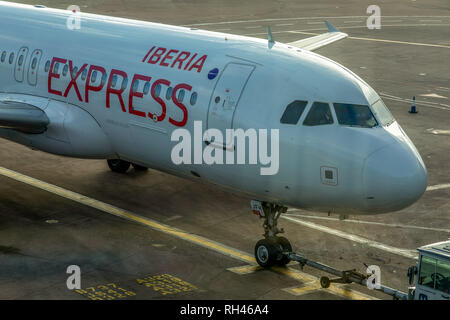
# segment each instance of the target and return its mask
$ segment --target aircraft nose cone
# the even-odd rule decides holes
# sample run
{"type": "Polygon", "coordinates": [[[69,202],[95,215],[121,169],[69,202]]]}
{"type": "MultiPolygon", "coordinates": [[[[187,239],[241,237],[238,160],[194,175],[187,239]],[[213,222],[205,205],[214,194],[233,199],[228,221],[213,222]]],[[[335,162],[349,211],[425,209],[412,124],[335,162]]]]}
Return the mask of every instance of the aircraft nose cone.
{"type": "Polygon", "coordinates": [[[380,149],[369,155],[365,162],[363,174],[367,205],[370,212],[377,213],[396,211],[404,208],[412,204],[420,198],[425,191],[427,186],[427,171],[419,154],[413,151],[410,146],[399,142],[395,142],[380,149]]]}

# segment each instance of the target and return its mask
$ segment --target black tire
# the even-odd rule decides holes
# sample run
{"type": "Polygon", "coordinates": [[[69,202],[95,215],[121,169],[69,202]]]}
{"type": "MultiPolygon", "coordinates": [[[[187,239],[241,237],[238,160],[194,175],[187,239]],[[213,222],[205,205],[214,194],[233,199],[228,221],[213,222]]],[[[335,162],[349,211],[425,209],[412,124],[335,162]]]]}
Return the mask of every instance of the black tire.
{"type": "MultiPolygon", "coordinates": [[[[276,240],[279,245],[280,245],[282,253],[283,252],[292,252],[292,247],[289,241],[289,240],[284,237],[277,237],[276,240]]],[[[277,264],[279,265],[283,265],[283,266],[287,264],[291,261],[286,255],[282,255],[280,259],[278,260],[277,264]]]]}
{"type": "Polygon", "coordinates": [[[130,162],[118,159],[111,159],[107,160],[108,165],[111,170],[111,171],[119,173],[126,173],[130,166],[130,162]]]}
{"type": "Polygon", "coordinates": [[[276,264],[279,258],[280,253],[279,246],[273,239],[270,238],[259,240],[255,246],[255,250],[254,252],[256,260],[259,265],[264,268],[268,268],[276,264]]]}
{"type": "Polygon", "coordinates": [[[323,275],[320,279],[320,284],[322,288],[328,288],[330,285],[330,279],[328,277],[324,276],[323,275]]]}
{"type": "Polygon", "coordinates": [[[147,167],[141,166],[137,164],[132,163],[132,165],[135,171],[147,171],[148,169],[147,167]]]}

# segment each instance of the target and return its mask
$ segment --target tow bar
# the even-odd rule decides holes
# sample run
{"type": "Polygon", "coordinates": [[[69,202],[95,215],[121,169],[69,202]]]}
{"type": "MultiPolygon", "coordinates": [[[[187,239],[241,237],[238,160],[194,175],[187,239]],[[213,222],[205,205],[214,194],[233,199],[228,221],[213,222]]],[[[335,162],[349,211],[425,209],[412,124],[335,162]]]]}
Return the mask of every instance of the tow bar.
{"type": "MultiPolygon", "coordinates": [[[[307,259],[297,254],[292,252],[284,253],[291,261],[297,261],[300,265],[300,266],[303,271],[304,266],[307,265],[314,268],[331,274],[337,276],[337,278],[330,279],[329,277],[323,276],[320,279],[320,283],[323,288],[328,288],[331,283],[344,283],[346,284],[355,283],[359,284],[363,286],[367,286],[367,280],[369,276],[358,272],[357,273],[356,269],[343,271],[333,268],[324,264],[307,259]]],[[[408,300],[408,294],[386,286],[380,284],[380,288],[374,288],[374,290],[380,291],[393,297],[394,300],[408,300]]]]}

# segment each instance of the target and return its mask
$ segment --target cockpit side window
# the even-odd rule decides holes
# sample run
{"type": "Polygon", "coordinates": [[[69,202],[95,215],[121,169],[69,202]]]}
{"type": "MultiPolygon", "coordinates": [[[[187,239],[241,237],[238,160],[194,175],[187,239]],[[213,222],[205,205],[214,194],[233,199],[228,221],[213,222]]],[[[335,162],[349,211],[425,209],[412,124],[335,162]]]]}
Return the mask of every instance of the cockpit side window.
{"type": "Polygon", "coordinates": [[[296,100],[288,105],[285,110],[280,120],[281,123],[286,124],[293,124],[293,125],[297,124],[297,123],[301,116],[308,102],[304,101],[296,100]]]}
{"type": "Polygon", "coordinates": [[[328,104],[329,103],[315,102],[314,102],[310,110],[303,123],[303,125],[310,126],[324,125],[331,124],[333,123],[333,119],[330,108],[328,104]]]}
{"type": "Polygon", "coordinates": [[[371,106],[374,113],[381,125],[385,126],[391,124],[394,120],[393,116],[392,115],[381,99],[377,101],[371,106]]]}
{"type": "Polygon", "coordinates": [[[339,124],[343,125],[352,126],[364,127],[369,128],[376,126],[377,122],[374,117],[368,105],[363,105],[350,104],[338,103],[334,103],[334,107],[339,124]]]}

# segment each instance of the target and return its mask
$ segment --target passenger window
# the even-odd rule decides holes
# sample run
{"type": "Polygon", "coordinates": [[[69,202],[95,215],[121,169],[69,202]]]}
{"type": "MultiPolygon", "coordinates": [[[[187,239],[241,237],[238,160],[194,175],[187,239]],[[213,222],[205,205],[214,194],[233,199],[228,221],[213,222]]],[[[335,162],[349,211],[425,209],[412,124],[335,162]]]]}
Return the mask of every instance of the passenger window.
{"type": "Polygon", "coordinates": [[[161,92],[161,85],[159,84],[157,84],[154,90],[154,95],[155,97],[159,97],[161,92]]]}
{"type": "Polygon", "coordinates": [[[86,80],[87,75],[87,71],[88,70],[84,69],[81,75],[81,78],[83,81],[86,80]]]}
{"type": "Polygon", "coordinates": [[[45,72],[48,72],[50,68],[50,61],[48,60],[45,65],[45,72]]]}
{"type": "Polygon", "coordinates": [[[195,105],[195,104],[197,100],[197,92],[193,92],[191,95],[190,99],[190,103],[192,106],[195,105]]]}
{"type": "Polygon", "coordinates": [[[287,124],[293,124],[293,125],[297,124],[308,102],[306,101],[301,101],[297,100],[289,104],[286,108],[280,120],[280,123],[287,124]]]}
{"type": "Polygon", "coordinates": [[[125,90],[127,86],[128,80],[128,79],[126,76],[124,79],[123,77],[121,88],[121,90],[125,90]]]}
{"type": "Polygon", "coordinates": [[[14,60],[14,53],[12,52],[9,57],[9,64],[12,64],[14,60]]]}
{"type": "Polygon", "coordinates": [[[4,62],[6,57],[6,51],[3,51],[1,57],[1,62],[4,62]]]}
{"type": "Polygon", "coordinates": [[[369,128],[376,126],[377,122],[374,117],[368,105],[363,105],[350,104],[338,103],[334,103],[334,107],[339,124],[343,125],[364,127],[369,128]]]}
{"type": "Polygon", "coordinates": [[[172,95],[173,89],[174,88],[170,87],[167,89],[166,95],[166,99],[169,100],[170,100],[172,95]]]}
{"type": "Polygon", "coordinates": [[[33,58],[32,62],[31,67],[33,70],[36,68],[37,62],[37,58],[35,58],[37,57],[33,58]]]}
{"type": "Polygon", "coordinates": [[[185,94],[184,90],[180,90],[178,93],[178,95],[177,99],[180,103],[183,102],[185,94]]]}
{"type": "Polygon", "coordinates": [[[78,67],[74,67],[72,71],[72,78],[75,78],[78,72],[78,67]]]}
{"type": "Polygon", "coordinates": [[[150,88],[150,82],[146,82],[144,86],[143,94],[144,93],[146,96],[149,92],[150,88]]]}
{"type": "Polygon", "coordinates": [[[111,83],[112,88],[113,87],[115,87],[117,83],[117,75],[113,75],[111,83]]]}
{"type": "Polygon", "coordinates": [[[316,102],[314,102],[308,114],[303,123],[303,125],[310,126],[325,125],[334,123],[333,122],[333,120],[331,112],[328,103],[316,102]]]}
{"type": "Polygon", "coordinates": [[[107,73],[103,73],[101,80],[101,86],[104,86],[106,83],[107,77],[107,73]]]}
{"type": "Polygon", "coordinates": [[[139,80],[135,80],[132,87],[132,91],[134,92],[138,92],[139,82],[139,80]]]}
{"type": "Polygon", "coordinates": [[[21,66],[22,66],[24,58],[23,54],[22,56],[21,54],[18,61],[18,65],[21,66]]]}
{"type": "Polygon", "coordinates": [[[96,82],[97,75],[97,71],[93,71],[92,75],[91,76],[91,81],[92,83],[96,82]]]}
{"type": "Polygon", "coordinates": [[[68,72],[68,68],[69,68],[67,64],[65,64],[63,68],[63,76],[66,76],[68,72]]]}

